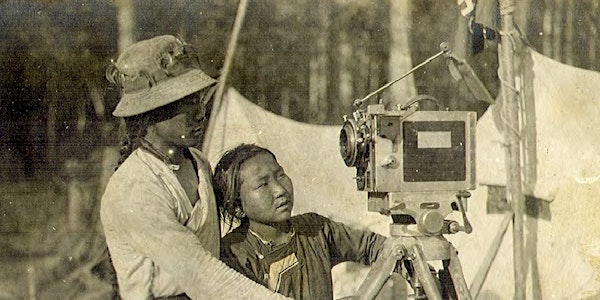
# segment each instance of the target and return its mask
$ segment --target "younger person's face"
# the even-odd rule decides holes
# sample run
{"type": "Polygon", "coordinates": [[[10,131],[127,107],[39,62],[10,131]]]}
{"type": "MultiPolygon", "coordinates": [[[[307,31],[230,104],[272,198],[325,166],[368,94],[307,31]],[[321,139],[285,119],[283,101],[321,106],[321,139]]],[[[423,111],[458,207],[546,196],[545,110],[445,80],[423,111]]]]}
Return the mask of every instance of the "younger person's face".
{"type": "Polygon", "coordinates": [[[291,180],[278,163],[269,153],[261,153],[244,162],[241,166],[239,175],[240,183],[240,194],[243,210],[248,218],[252,221],[266,224],[283,222],[290,218],[293,206],[293,185],[291,180]]]}

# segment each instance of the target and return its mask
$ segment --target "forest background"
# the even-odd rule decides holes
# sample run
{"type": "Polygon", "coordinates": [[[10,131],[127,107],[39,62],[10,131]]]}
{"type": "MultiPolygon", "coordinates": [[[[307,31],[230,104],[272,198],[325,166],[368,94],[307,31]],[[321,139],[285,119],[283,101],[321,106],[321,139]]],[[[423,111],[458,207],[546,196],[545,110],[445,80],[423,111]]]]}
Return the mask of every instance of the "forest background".
{"type": "MultiPolygon", "coordinates": [[[[203,69],[215,78],[220,75],[237,8],[237,1],[213,0],[198,1],[184,0],[167,1],[151,0],[25,1],[5,0],[0,3],[0,259],[10,270],[0,275],[0,300],[5,295],[41,294],[91,254],[73,256],[72,252],[95,222],[94,214],[102,187],[101,171],[104,149],[117,146],[119,121],[110,115],[118,100],[118,92],[104,79],[104,72],[124,44],[162,34],[178,34],[200,50],[203,69]],[[35,260],[43,260],[47,270],[31,271],[35,260]],[[28,285],[18,284],[31,277],[28,285]],[[73,199],[78,199],[77,207],[73,207],[73,199]]],[[[464,17],[456,0],[389,1],[385,0],[289,1],[262,0],[249,2],[228,83],[248,99],[273,112],[302,122],[333,125],[342,123],[342,116],[351,113],[354,99],[363,97],[438,52],[440,43],[448,42],[453,52],[468,61],[493,97],[498,94],[498,31],[482,40],[472,14],[464,17]]],[[[515,20],[525,42],[538,52],[569,65],[599,71],[598,30],[600,23],[596,14],[600,0],[527,0],[516,3],[515,20]]],[[[416,94],[431,94],[449,110],[472,110],[482,114],[488,105],[475,100],[463,83],[452,79],[444,60],[439,59],[416,71],[399,90],[382,94],[382,100],[389,104],[405,102],[416,94]]]]}

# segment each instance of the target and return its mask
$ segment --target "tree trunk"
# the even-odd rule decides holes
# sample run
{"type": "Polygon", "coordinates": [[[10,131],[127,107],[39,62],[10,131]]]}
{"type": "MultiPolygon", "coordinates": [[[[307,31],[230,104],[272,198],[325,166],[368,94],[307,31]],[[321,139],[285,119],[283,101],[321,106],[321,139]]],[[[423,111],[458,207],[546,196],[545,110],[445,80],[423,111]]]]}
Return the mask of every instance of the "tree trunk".
{"type": "Polygon", "coordinates": [[[520,0],[515,4],[516,8],[514,14],[515,22],[523,34],[527,35],[529,25],[528,22],[531,18],[530,13],[531,15],[531,4],[532,0],[520,0]]]}
{"type": "Polygon", "coordinates": [[[48,98],[48,112],[46,132],[47,136],[47,158],[49,167],[51,171],[55,171],[57,169],[56,165],[57,161],[56,149],[57,143],[56,127],[57,119],[57,101],[55,92],[57,89],[56,85],[57,85],[54,75],[49,75],[53,77],[49,79],[47,83],[47,91],[45,97],[48,98]]]}
{"type": "Polygon", "coordinates": [[[332,103],[333,106],[336,112],[336,116],[343,115],[347,113],[351,110],[351,106],[353,102],[353,78],[351,68],[353,61],[352,62],[353,55],[352,46],[349,41],[348,36],[346,32],[341,32],[339,39],[340,41],[337,48],[337,56],[339,61],[338,66],[338,101],[332,103]]]}
{"type": "Polygon", "coordinates": [[[177,34],[181,35],[183,38],[187,38],[186,22],[185,18],[183,16],[183,12],[185,12],[186,8],[186,4],[184,0],[176,0],[174,5],[176,8],[176,13],[179,17],[178,18],[179,23],[177,26],[177,34]]]}
{"type": "MultiPolygon", "coordinates": [[[[391,39],[388,80],[394,80],[400,77],[413,67],[412,63],[410,47],[411,17],[411,1],[389,1],[390,9],[390,41],[391,39]]],[[[388,102],[389,105],[403,104],[410,98],[416,95],[415,80],[412,74],[392,85],[389,92],[390,98],[388,102]]]]}
{"type": "Polygon", "coordinates": [[[287,88],[282,88],[281,94],[280,97],[280,115],[284,117],[289,118],[291,117],[290,108],[291,102],[291,91],[287,88]]]}
{"type": "Polygon", "coordinates": [[[308,99],[309,105],[309,113],[306,117],[307,122],[314,122],[318,109],[319,95],[319,88],[321,83],[319,81],[319,62],[318,57],[314,56],[310,58],[309,67],[309,95],[308,99]]]}
{"type": "MultiPolygon", "coordinates": [[[[598,31],[598,26],[595,21],[597,20],[597,16],[591,13],[587,15],[587,19],[589,31],[589,46],[588,50],[589,64],[588,64],[590,69],[597,69],[597,60],[596,56],[597,51],[598,31]]],[[[590,6],[589,12],[597,12],[600,7],[598,0],[592,0],[590,6]]]]}
{"type": "Polygon", "coordinates": [[[543,54],[549,57],[553,57],[553,53],[552,42],[554,36],[553,27],[553,16],[554,0],[544,0],[544,4],[543,27],[543,34],[546,38],[543,38],[543,54]]]}
{"type": "MultiPolygon", "coordinates": [[[[99,200],[103,192],[105,187],[117,164],[119,157],[119,152],[118,148],[109,142],[111,134],[114,134],[114,129],[117,125],[109,122],[105,116],[105,104],[101,99],[95,98],[95,92],[93,86],[90,91],[96,114],[102,117],[102,139],[105,146],[102,152],[102,156],[100,180],[98,188],[99,200]]],[[[117,9],[118,33],[119,31],[118,42],[119,53],[121,53],[125,48],[133,43],[134,39],[133,29],[135,28],[134,10],[132,0],[117,0],[114,2],[117,9]]],[[[120,122],[122,127],[123,122],[120,122]]]]}
{"type": "Polygon", "coordinates": [[[134,8],[132,0],[115,0],[114,2],[117,9],[118,31],[119,34],[118,39],[119,54],[123,51],[123,49],[134,42],[134,37],[135,19],[134,8]]]}
{"type": "Polygon", "coordinates": [[[565,4],[566,5],[564,10],[565,14],[565,42],[564,44],[565,48],[564,53],[565,63],[569,65],[574,65],[574,55],[573,51],[574,39],[574,19],[575,9],[573,0],[567,0],[565,4]]]}
{"type": "Polygon", "coordinates": [[[323,1],[318,3],[320,30],[317,36],[316,47],[316,52],[310,63],[310,90],[309,99],[311,114],[311,121],[320,124],[324,123],[327,117],[326,108],[328,93],[329,58],[328,57],[330,42],[329,44],[330,16],[330,5],[328,1],[323,1]]]}
{"type": "Polygon", "coordinates": [[[552,46],[553,50],[553,56],[552,56],[555,60],[563,62],[564,61],[563,46],[563,27],[564,21],[563,14],[564,0],[554,0],[554,7],[553,20],[552,24],[553,30],[552,40],[553,42],[552,46]]]}

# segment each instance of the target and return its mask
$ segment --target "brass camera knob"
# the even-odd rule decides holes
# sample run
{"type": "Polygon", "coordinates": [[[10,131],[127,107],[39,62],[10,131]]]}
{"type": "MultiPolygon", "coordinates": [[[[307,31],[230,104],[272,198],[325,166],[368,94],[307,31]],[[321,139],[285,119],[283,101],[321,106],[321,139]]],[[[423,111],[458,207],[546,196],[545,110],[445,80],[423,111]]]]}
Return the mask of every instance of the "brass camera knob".
{"type": "Polygon", "coordinates": [[[432,235],[437,234],[443,229],[444,223],[444,216],[437,211],[433,210],[429,210],[422,213],[419,218],[418,225],[420,229],[423,233],[432,235]]]}

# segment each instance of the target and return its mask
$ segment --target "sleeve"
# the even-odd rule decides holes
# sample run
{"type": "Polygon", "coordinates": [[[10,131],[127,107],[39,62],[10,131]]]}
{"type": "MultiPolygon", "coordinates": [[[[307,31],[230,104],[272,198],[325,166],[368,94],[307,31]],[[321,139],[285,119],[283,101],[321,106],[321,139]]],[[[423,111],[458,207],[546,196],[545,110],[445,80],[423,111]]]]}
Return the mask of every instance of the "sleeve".
{"type": "Polygon", "coordinates": [[[188,296],[194,299],[285,299],[282,295],[276,294],[250,280],[227,266],[205,250],[195,235],[185,227],[177,221],[175,214],[168,206],[168,199],[164,199],[166,195],[160,193],[159,189],[154,190],[142,190],[138,188],[132,187],[127,194],[134,198],[127,201],[114,201],[110,210],[115,227],[120,229],[122,234],[129,239],[134,247],[148,257],[163,270],[171,274],[188,296]]]}
{"type": "MultiPolygon", "coordinates": [[[[242,267],[240,262],[238,261],[236,256],[233,253],[230,248],[226,246],[222,243],[221,245],[220,252],[220,259],[227,265],[237,271],[241,273],[245,273],[242,267]]],[[[249,274],[243,274],[247,276],[249,274]]]]}
{"type": "Polygon", "coordinates": [[[238,272],[249,278],[255,282],[261,284],[261,283],[253,269],[252,262],[250,262],[251,258],[246,252],[242,250],[234,251],[229,240],[227,235],[225,238],[221,240],[220,259],[227,265],[238,272]]]}
{"type": "Polygon", "coordinates": [[[351,261],[361,263],[366,265],[370,265],[375,262],[380,254],[383,250],[386,237],[370,231],[354,228],[344,224],[322,217],[320,217],[325,219],[323,231],[324,230],[326,236],[331,260],[334,265],[346,261],[351,261]]]}

